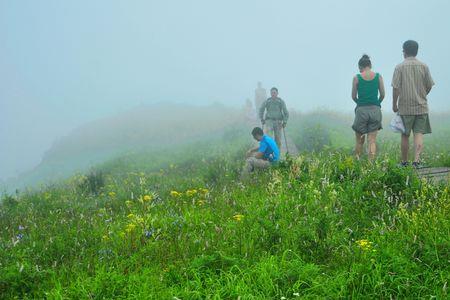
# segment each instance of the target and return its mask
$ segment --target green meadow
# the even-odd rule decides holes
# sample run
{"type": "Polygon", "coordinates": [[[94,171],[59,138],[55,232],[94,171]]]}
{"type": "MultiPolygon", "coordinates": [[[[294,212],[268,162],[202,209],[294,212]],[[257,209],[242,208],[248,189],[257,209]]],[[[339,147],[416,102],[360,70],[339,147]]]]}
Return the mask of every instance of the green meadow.
{"type": "MultiPolygon", "coordinates": [[[[287,132],[302,153],[297,157],[289,157],[267,173],[255,173],[249,180],[239,181],[245,151],[252,144],[249,127],[241,124],[198,142],[186,143],[162,150],[150,150],[121,156],[99,164],[87,171],[39,188],[3,194],[0,209],[0,298],[5,299],[339,299],[444,299],[449,297],[450,266],[450,186],[448,182],[433,184],[417,177],[413,168],[399,168],[400,137],[390,132],[387,123],[379,136],[377,158],[372,164],[365,158],[357,162],[352,156],[353,134],[350,128],[351,120],[330,112],[324,111],[308,114],[293,114],[287,132]]],[[[448,113],[432,118],[434,134],[425,138],[424,163],[429,166],[450,166],[450,128],[448,113]]]]}

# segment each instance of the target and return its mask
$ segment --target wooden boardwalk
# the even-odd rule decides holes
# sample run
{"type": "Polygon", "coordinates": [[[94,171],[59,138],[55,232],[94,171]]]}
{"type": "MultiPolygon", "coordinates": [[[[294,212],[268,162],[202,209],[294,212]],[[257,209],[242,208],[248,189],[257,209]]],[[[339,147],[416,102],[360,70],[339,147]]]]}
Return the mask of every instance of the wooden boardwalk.
{"type": "Polygon", "coordinates": [[[450,180],[450,167],[425,167],[416,169],[417,174],[420,178],[424,178],[433,183],[448,183],[450,180]]]}

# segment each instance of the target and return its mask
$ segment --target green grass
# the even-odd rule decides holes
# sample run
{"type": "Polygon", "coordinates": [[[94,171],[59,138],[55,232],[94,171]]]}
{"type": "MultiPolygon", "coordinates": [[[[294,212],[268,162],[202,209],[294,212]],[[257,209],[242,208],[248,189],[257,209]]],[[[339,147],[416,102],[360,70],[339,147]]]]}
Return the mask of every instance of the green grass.
{"type": "MultiPolygon", "coordinates": [[[[448,298],[448,283],[450,279],[450,185],[432,185],[417,178],[411,169],[397,167],[398,145],[389,137],[379,141],[381,152],[373,164],[352,159],[350,142],[337,145],[331,144],[287,161],[267,173],[256,174],[252,179],[242,182],[238,180],[244,149],[250,142],[244,135],[230,133],[211,142],[169,151],[128,156],[100,165],[92,174],[78,175],[60,184],[16,195],[4,195],[0,211],[0,294],[1,298],[100,299],[122,298],[127,299],[231,299],[358,298],[448,298]]],[[[447,140],[427,148],[427,159],[430,164],[442,164],[442,154],[448,153],[447,140]]],[[[337,139],[332,132],[330,141],[337,139]]]]}

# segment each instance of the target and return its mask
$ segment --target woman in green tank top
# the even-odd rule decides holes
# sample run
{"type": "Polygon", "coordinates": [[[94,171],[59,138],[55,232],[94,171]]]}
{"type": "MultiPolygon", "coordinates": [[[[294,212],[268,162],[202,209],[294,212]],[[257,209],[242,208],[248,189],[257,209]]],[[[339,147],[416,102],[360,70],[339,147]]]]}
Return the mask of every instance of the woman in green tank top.
{"type": "Polygon", "coordinates": [[[372,65],[369,56],[363,54],[358,64],[360,72],[353,78],[352,93],[352,98],[357,105],[355,112],[355,119],[352,127],[355,132],[356,139],[355,152],[357,159],[360,158],[365,139],[367,134],[368,146],[368,155],[370,160],[374,159],[376,154],[376,138],[378,130],[382,129],[381,103],[385,96],[385,90],[382,76],[378,73],[372,72],[372,65]]]}

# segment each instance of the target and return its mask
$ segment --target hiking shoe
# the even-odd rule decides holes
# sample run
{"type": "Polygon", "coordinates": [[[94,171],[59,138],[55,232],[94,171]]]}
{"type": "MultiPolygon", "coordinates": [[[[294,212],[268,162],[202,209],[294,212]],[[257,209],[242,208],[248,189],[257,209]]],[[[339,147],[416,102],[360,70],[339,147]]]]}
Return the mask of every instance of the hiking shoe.
{"type": "Polygon", "coordinates": [[[422,168],[422,164],[421,166],[420,162],[413,162],[412,165],[413,168],[417,169],[422,168]]]}
{"type": "Polygon", "coordinates": [[[399,164],[397,165],[400,167],[405,167],[409,166],[409,163],[407,161],[403,161],[399,164]]]}

